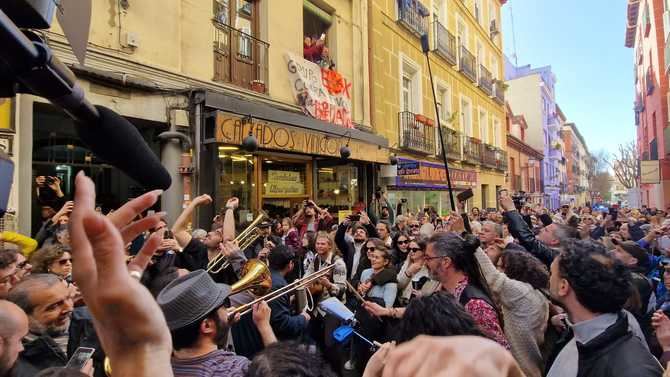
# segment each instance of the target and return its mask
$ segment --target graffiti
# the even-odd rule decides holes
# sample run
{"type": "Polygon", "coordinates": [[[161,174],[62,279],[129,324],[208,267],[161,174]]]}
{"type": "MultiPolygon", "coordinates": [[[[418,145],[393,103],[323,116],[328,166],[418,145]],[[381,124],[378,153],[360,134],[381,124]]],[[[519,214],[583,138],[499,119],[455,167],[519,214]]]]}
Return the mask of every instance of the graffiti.
{"type": "Polygon", "coordinates": [[[300,106],[305,114],[314,118],[348,128],[353,128],[351,105],[351,98],[352,84],[345,79],[339,72],[323,68],[298,56],[286,53],[287,67],[296,103],[300,106]]]}

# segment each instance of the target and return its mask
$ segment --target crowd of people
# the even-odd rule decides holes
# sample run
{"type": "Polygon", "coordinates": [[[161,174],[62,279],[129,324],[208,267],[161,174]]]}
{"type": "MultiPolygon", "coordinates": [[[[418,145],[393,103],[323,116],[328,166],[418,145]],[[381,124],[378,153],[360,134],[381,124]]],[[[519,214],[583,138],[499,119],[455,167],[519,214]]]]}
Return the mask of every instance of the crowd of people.
{"type": "Polygon", "coordinates": [[[0,376],[67,376],[350,376],[662,376],[670,356],[670,213],[654,208],[612,208],[603,212],[567,204],[556,211],[525,203],[501,190],[498,211],[483,211],[462,202],[445,218],[429,207],[413,214],[401,206],[393,208],[381,191],[339,223],[330,211],[312,200],[305,200],[293,217],[263,219],[244,232],[255,236],[241,248],[239,236],[249,224],[237,223],[239,200],[231,197],[206,229],[190,229],[191,218],[198,207],[212,206],[212,198],[205,194],[195,197],[171,225],[164,220],[165,213],[148,211],[159,200],[160,190],[147,193],[104,215],[96,205],[93,182],[82,173],[76,177],[74,193],[63,193],[54,178],[37,177],[38,196],[49,201],[42,226],[33,237],[10,232],[0,232],[0,376]],[[267,291],[279,291],[322,270],[325,275],[274,300],[256,300],[267,291]],[[240,289],[253,268],[268,268],[271,284],[254,283],[247,289],[240,289]],[[71,358],[83,346],[94,350],[87,364],[69,369],[71,358]],[[337,300],[355,316],[345,321],[321,304],[337,300]],[[357,333],[343,341],[334,335],[346,324],[357,333]]]}

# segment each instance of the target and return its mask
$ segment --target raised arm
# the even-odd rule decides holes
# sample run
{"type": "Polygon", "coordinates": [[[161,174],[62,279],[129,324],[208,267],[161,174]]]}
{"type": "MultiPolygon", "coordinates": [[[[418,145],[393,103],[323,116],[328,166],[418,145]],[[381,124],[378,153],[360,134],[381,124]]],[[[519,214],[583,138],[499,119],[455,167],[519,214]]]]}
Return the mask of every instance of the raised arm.
{"type": "Polygon", "coordinates": [[[176,240],[177,240],[181,247],[186,247],[190,242],[192,237],[191,236],[187,229],[189,221],[196,207],[212,203],[212,199],[209,195],[205,194],[197,197],[184,209],[175,222],[172,228],[172,231],[176,240]]]}
{"type": "Polygon", "coordinates": [[[236,235],[235,228],[235,224],[234,209],[238,208],[239,202],[239,198],[233,197],[228,200],[226,204],[223,225],[223,240],[234,240],[236,235]]]}

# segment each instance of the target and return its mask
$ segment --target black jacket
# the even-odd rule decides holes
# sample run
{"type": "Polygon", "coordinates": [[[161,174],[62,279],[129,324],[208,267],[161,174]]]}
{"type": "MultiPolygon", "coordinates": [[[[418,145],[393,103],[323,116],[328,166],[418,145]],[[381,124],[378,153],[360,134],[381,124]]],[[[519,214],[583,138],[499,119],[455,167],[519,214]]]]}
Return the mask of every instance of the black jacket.
{"type": "MultiPolygon", "coordinates": [[[[302,315],[292,315],[290,300],[290,295],[285,295],[269,303],[271,310],[271,314],[270,323],[276,335],[279,340],[289,340],[299,338],[307,328],[308,322],[302,315]]],[[[275,291],[286,286],[288,284],[284,277],[277,271],[271,271],[272,283],[272,291],[275,291]]]]}
{"type": "Polygon", "coordinates": [[[513,237],[519,240],[520,245],[549,267],[553,261],[556,251],[535,238],[535,235],[517,211],[509,211],[504,213],[507,221],[509,230],[513,237]]]}
{"type": "MultiPolygon", "coordinates": [[[[577,343],[579,357],[577,377],[659,377],[663,375],[663,369],[660,364],[647,349],[639,338],[634,336],[630,330],[627,316],[620,311],[617,321],[604,332],[585,344],[577,343]]],[[[556,356],[572,337],[570,333],[556,348],[556,356]]],[[[546,371],[550,370],[551,365],[547,365],[546,371]]],[[[554,361],[555,357],[549,359],[554,361]]]]}
{"type": "Polygon", "coordinates": [[[91,316],[86,307],[79,307],[74,310],[69,329],[69,336],[67,350],[67,355],[63,353],[53,339],[47,335],[43,335],[36,339],[31,341],[24,341],[24,350],[19,354],[14,375],[16,377],[33,377],[41,371],[50,367],[64,367],[69,359],[74,353],[78,347],[89,347],[97,349],[92,357],[95,369],[95,377],[101,377],[105,376],[103,367],[105,355],[100,344],[93,326],[91,316]]]}
{"type": "MultiPolygon", "coordinates": [[[[358,266],[357,271],[352,271],[353,263],[353,258],[355,254],[355,250],[353,242],[346,240],[345,235],[349,224],[341,223],[338,227],[335,237],[335,243],[341,253],[347,268],[347,278],[355,288],[360,277],[360,273],[365,269],[370,267],[370,262],[367,257],[367,253],[363,250],[361,251],[360,260],[358,266]]],[[[368,233],[368,238],[374,238],[378,237],[375,227],[370,224],[366,224],[365,227],[368,233]]]]}

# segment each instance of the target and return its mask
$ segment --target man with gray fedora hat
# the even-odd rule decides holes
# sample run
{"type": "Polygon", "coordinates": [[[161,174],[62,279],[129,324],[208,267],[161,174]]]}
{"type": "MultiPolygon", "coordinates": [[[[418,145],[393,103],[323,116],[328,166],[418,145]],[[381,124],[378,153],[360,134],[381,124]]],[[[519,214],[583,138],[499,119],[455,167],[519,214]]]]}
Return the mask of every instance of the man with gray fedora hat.
{"type": "MultiPolygon", "coordinates": [[[[215,283],[205,270],[197,270],[173,281],[161,291],[157,297],[157,301],[164,314],[173,342],[172,366],[175,377],[184,376],[184,377],[205,376],[211,377],[222,376],[232,377],[245,375],[250,362],[247,358],[221,348],[226,345],[229,329],[239,318],[231,319],[226,306],[232,288],[228,285],[215,283]]],[[[254,306],[253,319],[266,345],[276,339],[270,325],[270,310],[266,302],[254,306]]]]}

